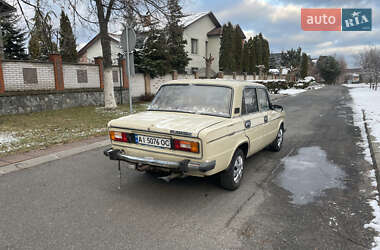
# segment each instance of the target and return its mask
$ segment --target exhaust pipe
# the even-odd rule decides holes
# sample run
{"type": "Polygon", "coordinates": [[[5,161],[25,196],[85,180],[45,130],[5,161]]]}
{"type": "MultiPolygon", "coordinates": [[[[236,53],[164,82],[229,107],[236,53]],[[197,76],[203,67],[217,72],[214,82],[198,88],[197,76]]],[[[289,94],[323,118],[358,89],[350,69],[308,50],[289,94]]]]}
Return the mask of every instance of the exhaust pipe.
{"type": "Polygon", "coordinates": [[[183,178],[186,176],[182,173],[171,173],[170,175],[162,177],[159,177],[157,178],[165,181],[168,183],[172,180],[176,178],[183,178]]]}

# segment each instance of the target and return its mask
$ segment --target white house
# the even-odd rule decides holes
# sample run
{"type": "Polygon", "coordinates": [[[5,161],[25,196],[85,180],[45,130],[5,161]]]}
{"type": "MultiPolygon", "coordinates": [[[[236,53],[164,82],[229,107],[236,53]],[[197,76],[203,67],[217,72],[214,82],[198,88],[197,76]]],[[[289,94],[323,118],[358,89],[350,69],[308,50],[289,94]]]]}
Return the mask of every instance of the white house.
{"type": "MultiPolygon", "coordinates": [[[[97,57],[102,56],[102,50],[100,36],[99,34],[78,51],[79,61],[81,63],[92,63],[94,62],[94,58],[97,57]]],[[[111,46],[111,55],[113,63],[113,64],[117,64],[118,56],[118,54],[122,52],[120,46],[120,41],[121,33],[109,33],[109,35],[111,46]]]]}
{"type": "MultiPolygon", "coordinates": [[[[182,23],[184,27],[183,39],[187,41],[185,49],[188,53],[188,55],[191,59],[186,69],[189,74],[195,70],[199,71],[200,76],[204,76],[206,66],[204,57],[212,55],[214,58],[211,68],[214,73],[219,72],[219,62],[220,40],[222,33],[222,27],[221,25],[212,12],[204,12],[200,13],[189,15],[182,19],[182,23]]],[[[94,57],[102,56],[102,51],[99,34],[97,35],[78,52],[81,63],[87,63],[92,62],[94,57]]],[[[110,33],[109,35],[111,42],[111,50],[113,62],[116,63],[118,55],[121,51],[120,46],[120,37],[121,33],[110,33]]],[[[245,38],[244,33],[239,29],[242,33],[242,37],[245,38]]]]}

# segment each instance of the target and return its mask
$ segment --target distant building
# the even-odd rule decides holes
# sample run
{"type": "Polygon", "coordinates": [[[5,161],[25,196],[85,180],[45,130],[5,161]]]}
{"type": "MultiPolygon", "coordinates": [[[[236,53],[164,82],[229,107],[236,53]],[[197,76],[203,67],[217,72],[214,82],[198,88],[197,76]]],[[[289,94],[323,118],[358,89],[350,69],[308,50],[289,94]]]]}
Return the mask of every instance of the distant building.
{"type": "MultiPolygon", "coordinates": [[[[219,56],[221,37],[223,31],[221,25],[212,12],[203,12],[184,17],[182,20],[183,27],[184,25],[183,39],[187,41],[185,48],[191,60],[185,71],[190,73],[196,70],[199,71],[201,76],[205,74],[205,61],[204,57],[208,56],[211,54],[214,59],[211,68],[215,75],[219,70],[219,56]]],[[[102,51],[99,34],[97,35],[82,48],[78,51],[79,57],[79,62],[84,63],[93,62],[94,58],[102,55],[102,51]]],[[[109,33],[111,44],[112,61],[117,64],[118,53],[121,53],[120,44],[120,40],[121,32],[117,33],[109,33]]],[[[146,35],[147,31],[144,31],[137,35],[140,42],[146,35]]],[[[245,36],[238,24],[237,27],[241,34],[244,40],[245,36]]]]}

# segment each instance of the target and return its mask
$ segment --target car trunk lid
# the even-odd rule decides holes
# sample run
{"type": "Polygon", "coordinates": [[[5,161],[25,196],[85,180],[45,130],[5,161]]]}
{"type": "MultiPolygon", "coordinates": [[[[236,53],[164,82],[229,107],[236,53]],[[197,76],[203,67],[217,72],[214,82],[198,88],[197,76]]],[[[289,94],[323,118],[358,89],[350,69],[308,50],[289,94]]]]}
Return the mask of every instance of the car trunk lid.
{"type": "Polygon", "coordinates": [[[192,114],[173,112],[149,111],[127,116],[111,121],[109,125],[112,127],[132,129],[135,130],[146,131],[184,136],[198,137],[199,132],[204,129],[224,121],[227,118],[214,116],[192,114]]]}

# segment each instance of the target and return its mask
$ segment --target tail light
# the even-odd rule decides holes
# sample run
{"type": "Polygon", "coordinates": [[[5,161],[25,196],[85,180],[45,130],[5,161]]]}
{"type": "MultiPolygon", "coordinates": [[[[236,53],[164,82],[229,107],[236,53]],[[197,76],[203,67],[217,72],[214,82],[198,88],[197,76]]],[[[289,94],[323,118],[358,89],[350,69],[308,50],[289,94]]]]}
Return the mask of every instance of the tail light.
{"type": "Polygon", "coordinates": [[[127,133],[123,132],[111,131],[109,132],[111,140],[114,141],[124,142],[128,142],[128,138],[127,133]]]}
{"type": "Polygon", "coordinates": [[[175,151],[176,150],[186,151],[188,152],[199,153],[199,143],[197,142],[181,140],[174,139],[173,142],[175,151]]]}

